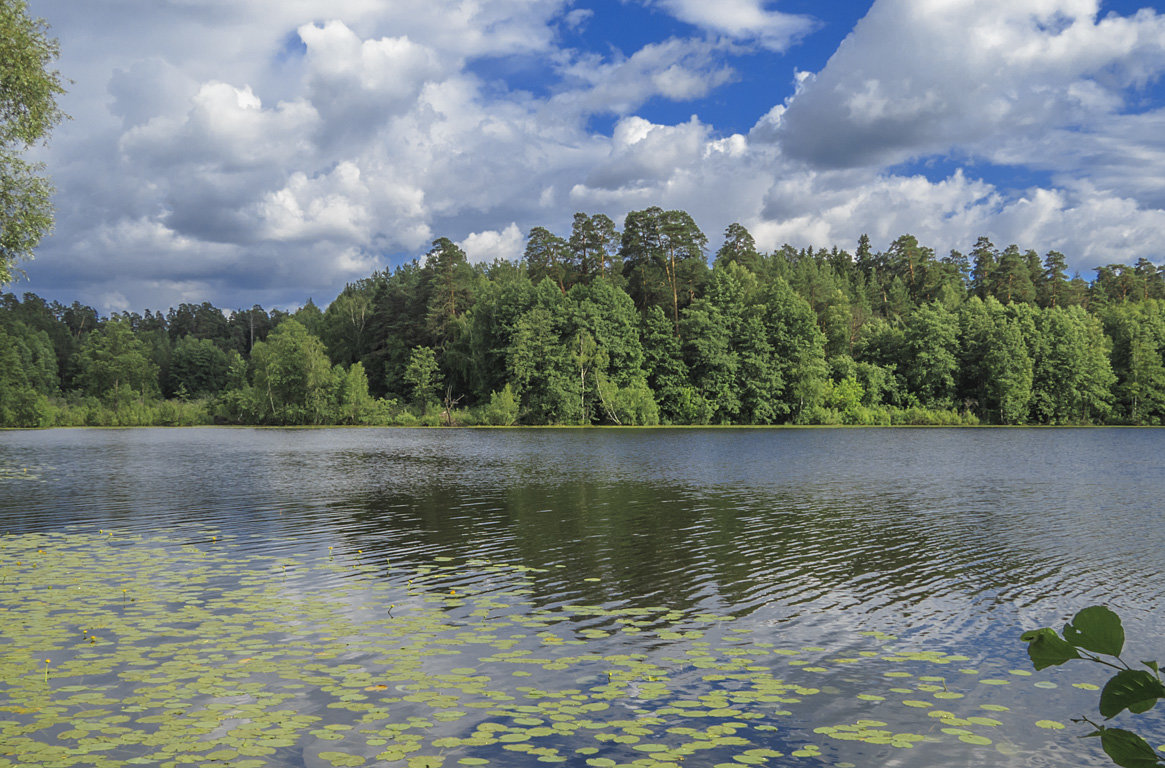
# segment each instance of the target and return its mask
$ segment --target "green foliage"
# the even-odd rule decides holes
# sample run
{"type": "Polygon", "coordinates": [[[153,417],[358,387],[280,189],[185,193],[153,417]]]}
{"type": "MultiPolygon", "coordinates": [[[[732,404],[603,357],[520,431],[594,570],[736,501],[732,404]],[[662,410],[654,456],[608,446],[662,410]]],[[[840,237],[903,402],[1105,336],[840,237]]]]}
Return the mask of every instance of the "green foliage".
{"type": "Polygon", "coordinates": [[[403,375],[403,379],[411,394],[413,402],[423,409],[438,402],[440,389],[439,368],[434,350],[429,347],[417,347],[411,353],[408,364],[403,375]]]}
{"type": "Polygon", "coordinates": [[[904,347],[907,362],[905,372],[908,384],[923,406],[930,407],[949,407],[953,401],[958,367],[958,318],[942,304],[936,301],[917,308],[904,335],[904,347]]]}
{"type": "Polygon", "coordinates": [[[226,353],[211,340],[187,336],[179,340],[172,352],[169,371],[169,387],[172,392],[196,397],[216,394],[227,387],[233,365],[242,360],[237,352],[226,353]]]}
{"type": "MultiPolygon", "coordinates": [[[[1165,687],[1162,683],[1156,661],[1141,662],[1149,671],[1131,668],[1120,656],[1124,648],[1125,633],[1119,616],[1102,605],[1082,609],[1063,629],[1063,637],[1048,627],[1022,633],[1021,639],[1028,642],[1028,653],[1036,669],[1040,670],[1075,659],[1082,659],[1119,670],[1102,689],[1099,704],[1100,715],[1108,721],[1126,710],[1132,714],[1140,714],[1149,710],[1161,699],[1165,699],[1165,687]]],[[[1095,723],[1086,716],[1078,720],[1092,725],[1095,729],[1089,736],[1100,736],[1102,748],[1112,761],[1123,768],[1154,768],[1165,764],[1143,738],[1130,731],[1095,723]]]]}
{"type": "Polygon", "coordinates": [[[1128,730],[1113,728],[1104,728],[1100,733],[1102,747],[1105,752],[1115,763],[1123,768],[1155,768],[1162,764],[1153,748],[1143,738],[1128,730]]]}
{"type": "Polygon", "coordinates": [[[308,333],[314,336],[319,336],[323,325],[323,312],[315,305],[313,301],[309,298],[303,307],[297,310],[291,317],[304,326],[308,333]]]}
{"type": "Polygon", "coordinates": [[[472,306],[474,274],[468,263],[466,254],[454,243],[447,238],[442,237],[433,242],[433,246],[426,256],[421,278],[426,296],[424,322],[432,347],[443,348],[455,339],[460,329],[459,318],[472,306]]]}
{"type": "Polygon", "coordinates": [[[1101,315],[1106,332],[1112,340],[1112,365],[1116,378],[1115,392],[1119,411],[1125,421],[1131,423],[1159,424],[1165,422],[1165,302],[1151,299],[1137,303],[1123,303],[1103,309],[1101,315]]]}
{"type": "Polygon", "coordinates": [[[511,426],[516,422],[519,414],[519,404],[517,396],[512,385],[508,383],[501,390],[492,392],[484,414],[485,423],[495,426],[511,426]]]}
{"type": "Polygon", "coordinates": [[[25,162],[21,157],[22,152],[44,140],[63,117],[56,100],[64,91],[60,74],[50,68],[59,55],[56,41],[48,37],[46,22],[29,16],[25,0],[0,0],[0,286],[13,280],[14,263],[31,257],[41,239],[52,227],[51,183],[43,173],[43,166],[25,162]]]}
{"type": "Polygon", "coordinates": [[[1124,632],[1119,617],[1112,611],[1102,606],[1094,606],[1080,611],[1070,623],[1066,624],[1063,630],[1065,640],[1074,646],[1104,655],[1119,656],[1123,650],[1124,640],[1124,632]]]}
{"type": "Polygon", "coordinates": [[[1002,424],[1018,424],[1027,422],[1032,392],[1032,363],[1019,318],[1011,308],[1006,308],[992,296],[985,301],[974,298],[963,306],[960,316],[962,339],[962,388],[968,401],[973,403],[980,416],[1002,424]]]}
{"type": "Polygon", "coordinates": [[[1059,636],[1055,631],[1049,628],[1044,628],[1024,633],[1020,638],[1029,643],[1028,653],[1036,670],[1042,670],[1050,666],[1056,666],[1081,657],[1073,645],[1059,636]]]}
{"type": "Polygon", "coordinates": [[[577,277],[577,271],[571,261],[571,257],[567,242],[542,227],[536,227],[530,231],[524,255],[526,270],[531,281],[536,284],[547,277],[554,282],[563,293],[567,290],[567,286],[573,283],[577,277]]]}
{"type": "MultiPolygon", "coordinates": [[[[520,393],[522,420],[527,423],[544,424],[578,423],[581,418],[582,397],[578,390],[579,380],[575,373],[570,349],[563,343],[562,332],[551,309],[539,303],[523,314],[517,324],[507,356],[508,377],[520,393]]],[[[540,286],[538,294],[546,299],[548,293],[540,286]]],[[[557,290],[546,280],[541,286],[551,286],[551,291],[557,290]]]]}
{"type": "Polygon", "coordinates": [[[1159,679],[1152,674],[1143,670],[1122,670],[1109,680],[1102,690],[1099,709],[1102,716],[1112,718],[1126,709],[1135,714],[1140,714],[1152,708],[1158,700],[1165,697],[1165,688],[1159,679]]]}
{"type": "Polygon", "coordinates": [[[1033,355],[1032,418],[1039,423],[1083,423],[1107,418],[1112,409],[1112,388],[1116,381],[1110,362],[1111,343],[1104,334],[1100,322],[1086,313],[1080,306],[1067,307],[1052,307],[1035,315],[1034,337],[1038,340],[1033,355]]]}
{"type": "Polygon", "coordinates": [[[38,391],[34,377],[29,375],[32,354],[22,339],[9,335],[0,327],[0,424],[21,427],[35,427],[48,426],[50,422],[47,410],[47,399],[43,393],[38,391]]]}
{"type": "Polygon", "coordinates": [[[382,401],[378,401],[369,394],[369,383],[362,363],[356,361],[346,372],[337,365],[333,372],[339,382],[336,409],[336,422],[349,425],[385,423],[387,415],[382,401]]]}
{"type": "Polygon", "coordinates": [[[295,319],[285,320],[264,342],[257,342],[252,352],[253,387],[248,392],[246,407],[259,423],[286,424],[329,424],[337,383],[321,341],[295,319]]]}
{"type": "Polygon", "coordinates": [[[763,296],[761,302],[763,306],[761,318],[767,341],[773,352],[774,382],[773,408],[777,414],[787,416],[795,422],[807,421],[806,415],[821,403],[828,374],[824,351],[825,338],[807,301],[794,292],[784,280],[778,278],[763,296]]]}
{"type": "Polygon", "coordinates": [[[40,426],[74,427],[83,426],[112,427],[168,426],[186,426],[205,425],[213,423],[211,408],[212,402],[208,400],[183,401],[179,400],[154,400],[137,397],[111,403],[94,397],[85,397],[63,401],[46,401],[46,423],[40,426]]]}
{"type": "Polygon", "coordinates": [[[638,307],[644,311],[650,306],[661,306],[669,315],[678,334],[681,307],[686,306],[701,286],[708,269],[704,255],[707,239],[687,213],[679,210],[666,211],[654,206],[645,210],[629,212],[625,219],[620,251],[629,292],[638,307]]]}
{"type": "Polygon", "coordinates": [[[125,403],[136,395],[144,398],[158,395],[158,366],[147,357],[143,343],[124,320],[111,320],[86,336],[80,350],[78,380],[84,392],[109,403],[125,403]]]}
{"type": "Polygon", "coordinates": [[[629,213],[622,233],[605,214],[575,214],[569,238],[538,227],[531,230],[525,261],[472,265],[454,241],[439,237],[424,258],[349,284],[323,312],[310,300],[293,315],[259,307],[227,313],[207,302],[141,315],[125,312],[104,321],[92,307],[0,295],[0,329],[6,334],[2,424],[54,424],[54,412],[73,413],[81,396],[101,399],[101,416],[164,396],[201,402],[221,421],[272,424],[380,423],[666,424],[829,424],[884,425],[1165,423],[1165,270],[1146,261],[1100,268],[1093,284],[1066,275],[1065,256],[996,246],[981,237],[968,258],[956,251],[941,259],[912,236],[904,234],[879,253],[863,235],[854,256],[843,250],[784,247],[763,254],[745,227],[731,224],[710,271],[705,256],[707,240],[686,213],[653,207],[629,213]]]}

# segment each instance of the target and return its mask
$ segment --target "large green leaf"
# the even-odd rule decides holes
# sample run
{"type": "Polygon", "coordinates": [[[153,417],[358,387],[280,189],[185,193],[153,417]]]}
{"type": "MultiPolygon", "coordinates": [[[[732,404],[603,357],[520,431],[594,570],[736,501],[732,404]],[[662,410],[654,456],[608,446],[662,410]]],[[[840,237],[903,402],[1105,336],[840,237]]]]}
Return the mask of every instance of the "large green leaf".
{"type": "Polygon", "coordinates": [[[1099,710],[1105,718],[1111,718],[1126,708],[1133,713],[1140,713],[1151,709],[1158,698],[1165,698],[1165,686],[1148,672],[1137,670],[1124,670],[1115,675],[1105,686],[1101,694],[1099,710]]]}
{"type": "Polygon", "coordinates": [[[1114,762],[1123,768],[1156,768],[1159,764],[1154,750],[1144,739],[1132,732],[1121,729],[1107,728],[1102,732],[1101,737],[1103,749],[1114,762]]]}
{"type": "Polygon", "coordinates": [[[1053,630],[1048,627],[1026,632],[1020,638],[1029,643],[1028,653],[1036,670],[1041,670],[1048,667],[1062,664],[1069,660],[1080,658],[1075,647],[1063,639],[1053,630]]]}
{"type": "Polygon", "coordinates": [[[1076,646],[1094,652],[1118,657],[1123,649],[1124,633],[1120,619],[1114,612],[1102,606],[1093,606],[1082,610],[1076,614],[1071,623],[1065,625],[1063,635],[1068,642],[1076,646]]]}

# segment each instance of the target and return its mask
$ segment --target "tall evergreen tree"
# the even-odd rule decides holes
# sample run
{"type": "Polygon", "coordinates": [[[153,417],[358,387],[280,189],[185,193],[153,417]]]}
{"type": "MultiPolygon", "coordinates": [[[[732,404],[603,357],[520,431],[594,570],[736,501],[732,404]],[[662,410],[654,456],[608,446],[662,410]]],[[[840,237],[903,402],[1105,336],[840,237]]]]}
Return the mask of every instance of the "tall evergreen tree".
{"type": "Polygon", "coordinates": [[[990,294],[990,287],[989,282],[997,264],[999,255],[993,243],[986,236],[980,236],[971,251],[970,256],[972,265],[970,276],[970,289],[972,294],[984,299],[990,294]]]}
{"type": "Polygon", "coordinates": [[[988,277],[986,290],[988,295],[993,296],[1002,304],[1009,304],[1013,302],[1025,303],[1035,301],[1035,288],[1032,282],[1027,261],[1016,245],[1010,245],[1000,254],[999,261],[988,277]]]}
{"type": "Polygon", "coordinates": [[[761,258],[752,235],[744,226],[738,223],[732,223],[726,228],[724,243],[718,251],[715,260],[716,265],[731,263],[737,263],[755,273],[759,271],[761,258]]]}
{"type": "Polygon", "coordinates": [[[613,221],[604,214],[589,215],[582,213],[576,213],[573,218],[572,229],[568,244],[572,260],[583,280],[588,282],[596,277],[608,278],[621,272],[621,266],[618,262],[618,251],[620,243],[620,236],[613,221]]]}
{"type": "Polygon", "coordinates": [[[459,319],[472,304],[474,275],[464,251],[449,239],[442,237],[433,242],[433,246],[426,255],[421,277],[426,298],[426,325],[431,345],[442,350],[456,336],[459,319]]]}
{"type": "Polygon", "coordinates": [[[620,251],[624,264],[624,273],[629,279],[629,292],[642,312],[650,305],[665,306],[672,319],[675,332],[679,334],[679,310],[691,302],[705,279],[708,270],[704,255],[707,239],[686,212],[653,207],[642,211],[632,211],[626,216],[620,251]]]}
{"type": "Polygon", "coordinates": [[[524,255],[524,259],[528,276],[532,282],[537,283],[546,278],[551,279],[564,294],[578,277],[578,260],[572,262],[571,252],[566,241],[542,227],[535,227],[529,233],[524,255]]]}

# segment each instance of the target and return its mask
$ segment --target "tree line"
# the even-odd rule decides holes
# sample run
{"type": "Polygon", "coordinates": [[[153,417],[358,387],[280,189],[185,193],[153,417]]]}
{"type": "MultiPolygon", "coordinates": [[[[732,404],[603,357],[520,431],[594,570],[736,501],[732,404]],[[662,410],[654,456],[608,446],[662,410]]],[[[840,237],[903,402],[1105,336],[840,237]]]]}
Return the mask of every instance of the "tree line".
{"type": "Polygon", "coordinates": [[[228,313],[208,303],[103,317],[89,306],[44,301],[33,294],[0,296],[0,423],[10,426],[231,423],[242,424],[975,424],[1160,424],[1165,418],[1165,270],[1148,261],[1099,267],[1090,281],[1068,274],[1064,254],[998,247],[981,237],[968,252],[940,256],[908,234],[877,253],[863,235],[854,252],[792,247],[762,253],[745,227],[733,223],[716,253],[688,213],[655,207],[628,213],[621,232],[605,214],[575,214],[569,235],[534,227],[521,260],[472,265],[454,241],[439,237],[424,257],[348,285],[323,311],[311,301],[293,313],[253,307],[228,313]]]}

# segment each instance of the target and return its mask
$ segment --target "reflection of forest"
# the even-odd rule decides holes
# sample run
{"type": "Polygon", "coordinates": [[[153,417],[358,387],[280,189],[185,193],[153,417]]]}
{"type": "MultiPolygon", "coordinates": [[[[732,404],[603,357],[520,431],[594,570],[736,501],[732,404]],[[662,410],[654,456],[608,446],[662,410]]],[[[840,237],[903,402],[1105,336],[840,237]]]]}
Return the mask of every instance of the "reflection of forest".
{"type": "Polygon", "coordinates": [[[379,540],[382,546],[420,561],[436,553],[460,559],[486,557],[546,570],[534,576],[535,589],[550,600],[576,594],[581,601],[749,612],[772,601],[813,611],[916,602],[953,592],[960,594],[1007,590],[1023,579],[1030,554],[997,542],[978,516],[967,517],[954,510],[926,515],[924,522],[908,502],[831,496],[812,489],[774,493],[711,493],[659,483],[601,483],[573,477],[551,485],[531,483],[488,492],[437,483],[407,493],[366,493],[349,500],[360,541],[379,540]]]}
{"type": "Polygon", "coordinates": [[[215,531],[241,550],[310,557],[361,551],[363,561],[409,568],[447,557],[461,564],[476,558],[535,569],[531,599],[546,607],[576,603],[750,614],[758,621],[825,619],[867,623],[886,632],[921,618],[968,635],[1002,608],[1013,628],[1022,617],[1044,624],[1085,604],[1105,602],[1119,608],[1158,604],[1165,532],[1156,524],[1161,472],[1160,432],[1149,430],[666,430],[310,430],[68,431],[7,434],[3,465],[51,468],[51,482],[21,482],[20,492],[0,496],[1,531],[58,530],[67,524],[136,531],[177,530],[199,542],[215,531]]]}

